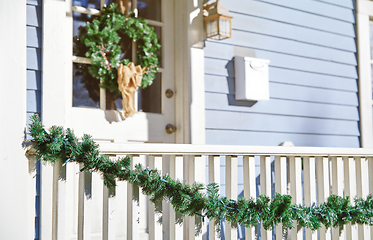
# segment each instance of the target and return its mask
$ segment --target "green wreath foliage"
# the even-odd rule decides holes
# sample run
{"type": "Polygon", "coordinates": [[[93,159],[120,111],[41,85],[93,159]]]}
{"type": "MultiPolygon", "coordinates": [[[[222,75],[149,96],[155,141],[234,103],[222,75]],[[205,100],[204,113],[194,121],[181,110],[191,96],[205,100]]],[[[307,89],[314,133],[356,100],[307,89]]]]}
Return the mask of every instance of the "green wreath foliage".
{"type": "Polygon", "coordinates": [[[100,155],[99,147],[89,135],[84,135],[80,142],[70,129],[65,130],[61,127],[53,126],[48,133],[44,128],[38,116],[34,114],[31,118],[30,132],[36,144],[37,153],[44,160],[54,164],[59,158],[65,164],[71,162],[79,163],[83,165],[82,171],[96,172],[102,175],[105,185],[110,188],[114,188],[117,181],[126,181],[142,189],[143,193],[150,196],[150,200],[155,203],[165,200],[170,202],[175,210],[183,216],[187,215],[192,216],[196,215],[213,220],[219,225],[223,219],[235,227],[239,224],[248,227],[256,226],[259,221],[266,230],[270,230],[280,223],[282,223],[283,228],[294,228],[293,222],[296,221],[299,226],[314,230],[319,230],[322,226],[340,228],[349,223],[354,224],[360,224],[373,225],[373,195],[368,195],[366,199],[356,198],[351,204],[350,198],[333,195],[329,196],[326,202],[309,206],[293,204],[291,202],[292,196],[275,193],[272,199],[264,195],[260,195],[257,199],[243,199],[233,200],[219,195],[219,186],[215,183],[211,183],[206,186],[196,182],[191,185],[173,179],[167,175],[162,175],[158,170],[145,168],[139,164],[134,169],[130,168],[131,160],[128,156],[112,162],[108,156],[100,155]]]}
{"type": "MultiPolygon", "coordinates": [[[[79,56],[86,56],[92,60],[92,65],[88,66],[89,74],[99,81],[101,80],[100,87],[119,93],[117,82],[118,75],[117,70],[120,64],[128,65],[131,61],[132,49],[132,41],[136,42],[136,50],[137,54],[136,65],[141,65],[145,69],[142,79],[141,88],[144,88],[152,84],[159,67],[159,61],[157,52],[162,46],[158,43],[158,39],[153,27],[148,26],[147,21],[139,18],[135,18],[132,14],[128,16],[120,13],[115,2],[103,8],[99,16],[94,16],[87,22],[86,26],[80,26],[78,35],[74,37],[74,52],[79,56]]],[[[84,78],[88,79],[90,78],[83,73],[85,69],[80,69],[80,73],[84,78]]]]}

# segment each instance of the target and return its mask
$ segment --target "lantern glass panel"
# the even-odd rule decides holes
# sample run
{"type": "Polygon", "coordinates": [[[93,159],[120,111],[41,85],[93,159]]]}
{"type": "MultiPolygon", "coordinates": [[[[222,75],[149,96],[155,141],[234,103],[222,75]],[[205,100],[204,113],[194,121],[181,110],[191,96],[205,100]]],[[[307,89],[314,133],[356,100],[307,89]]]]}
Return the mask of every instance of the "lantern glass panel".
{"type": "Polygon", "coordinates": [[[228,19],[223,18],[219,18],[219,34],[222,35],[226,36],[230,36],[231,28],[230,24],[230,20],[228,19]]]}
{"type": "Polygon", "coordinates": [[[214,18],[207,21],[207,23],[206,28],[207,26],[207,37],[211,37],[217,35],[218,33],[218,23],[216,18],[214,18]]]}

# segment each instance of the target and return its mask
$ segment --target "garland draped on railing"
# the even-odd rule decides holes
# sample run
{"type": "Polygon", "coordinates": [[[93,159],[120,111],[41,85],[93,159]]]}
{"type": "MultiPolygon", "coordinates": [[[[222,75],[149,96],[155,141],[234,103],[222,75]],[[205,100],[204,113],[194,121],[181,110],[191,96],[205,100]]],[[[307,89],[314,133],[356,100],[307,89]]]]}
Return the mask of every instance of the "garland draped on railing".
{"type": "Polygon", "coordinates": [[[272,229],[281,222],[284,228],[292,228],[295,220],[299,226],[318,231],[323,224],[326,228],[333,227],[341,227],[346,224],[352,223],[373,225],[373,196],[369,195],[366,199],[356,198],[351,205],[350,198],[331,195],[326,202],[318,205],[306,206],[291,204],[291,196],[276,194],[272,199],[261,194],[257,199],[242,199],[234,200],[218,195],[219,186],[215,183],[211,183],[206,186],[199,183],[189,185],[184,182],[172,179],[167,175],[162,176],[158,170],[145,168],[139,164],[132,170],[130,166],[130,160],[128,156],[112,162],[108,156],[100,155],[99,147],[89,135],[84,135],[80,143],[70,128],[65,131],[62,127],[53,126],[48,133],[44,128],[38,116],[34,115],[29,129],[36,144],[37,153],[43,160],[54,164],[58,158],[65,163],[72,162],[80,163],[84,166],[80,171],[87,171],[96,172],[102,175],[105,185],[110,188],[114,188],[117,181],[126,181],[141,188],[143,193],[150,196],[153,203],[165,200],[169,201],[175,210],[183,215],[191,216],[198,215],[213,220],[218,224],[223,218],[234,227],[238,224],[248,227],[256,226],[259,221],[266,230],[272,229]]]}

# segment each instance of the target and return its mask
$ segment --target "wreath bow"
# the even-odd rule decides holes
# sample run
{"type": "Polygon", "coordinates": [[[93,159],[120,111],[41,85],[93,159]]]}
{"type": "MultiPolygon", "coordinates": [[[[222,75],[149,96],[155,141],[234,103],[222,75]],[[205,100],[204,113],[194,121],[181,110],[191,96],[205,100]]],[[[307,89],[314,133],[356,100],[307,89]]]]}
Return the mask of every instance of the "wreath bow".
{"type": "Polygon", "coordinates": [[[123,102],[122,100],[123,108],[125,111],[125,118],[132,116],[136,112],[135,108],[134,95],[135,93],[141,85],[143,70],[140,65],[136,66],[132,62],[127,65],[120,64],[118,71],[118,87],[122,94],[123,102]]]}

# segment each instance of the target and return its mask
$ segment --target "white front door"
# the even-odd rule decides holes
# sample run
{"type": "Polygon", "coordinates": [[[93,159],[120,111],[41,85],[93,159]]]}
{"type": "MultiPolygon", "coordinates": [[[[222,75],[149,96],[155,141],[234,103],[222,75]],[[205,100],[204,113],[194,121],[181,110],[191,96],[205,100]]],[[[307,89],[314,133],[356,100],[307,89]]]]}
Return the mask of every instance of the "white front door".
{"type": "MultiPolygon", "coordinates": [[[[71,127],[79,137],[83,132],[92,135],[94,140],[98,141],[135,142],[164,142],[171,143],[175,142],[175,133],[166,133],[167,124],[175,125],[175,96],[170,96],[174,91],[174,59],[173,55],[174,45],[174,24],[173,0],[132,0],[132,9],[138,8],[139,17],[147,19],[150,26],[153,26],[162,46],[160,53],[160,68],[156,78],[151,86],[138,92],[136,97],[138,113],[124,120],[121,110],[121,97],[113,94],[106,90],[99,89],[97,79],[95,84],[83,84],[84,75],[77,73],[82,64],[87,64],[87,59],[82,56],[74,56],[74,53],[70,54],[71,64],[70,71],[71,77],[67,76],[67,87],[66,100],[67,104],[66,113],[66,126],[71,127]]],[[[72,22],[70,30],[71,41],[77,33],[79,26],[85,25],[90,16],[86,13],[99,13],[100,8],[106,4],[110,4],[114,0],[72,0],[71,16],[72,22]]]]}

